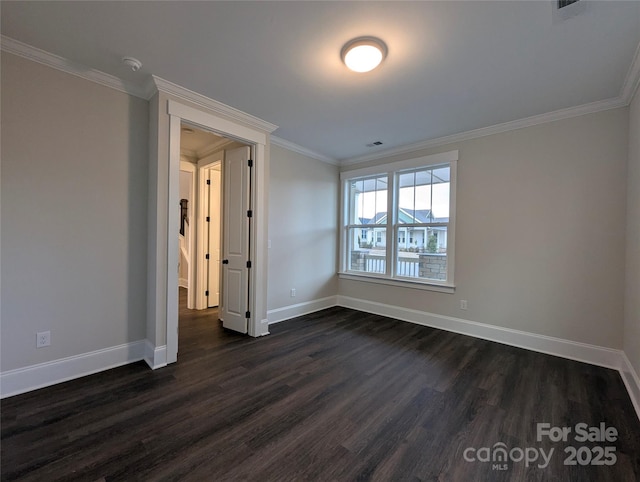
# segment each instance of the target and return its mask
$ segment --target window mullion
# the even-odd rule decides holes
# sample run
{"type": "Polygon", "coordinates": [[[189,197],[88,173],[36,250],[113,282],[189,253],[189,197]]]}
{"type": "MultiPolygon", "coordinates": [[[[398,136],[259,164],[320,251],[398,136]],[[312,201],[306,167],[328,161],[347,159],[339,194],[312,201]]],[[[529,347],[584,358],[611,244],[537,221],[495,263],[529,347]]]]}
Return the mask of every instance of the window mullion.
{"type": "Polygon", "coordinates": [[[386,271],[386,274],[389,278],[395,276],[395,268],[396,236],[397,213],[396,210],[398,194],[397,181],[397,174],[393,172],[388,172],[388,193],[389,193],[387,201],[387,240],[386,253],[388,264],[386,271]]]}
{"type": "Polygon", "coordinates": [[[343,271],[347,271],[349,266],[349,250],[347,249],[348,245],[348,226],[351,221],[351,217],[353,210],[353,203],[350,197],[349,187],[352,181],[348,180],[344,180],[342,184],[341,194],[342,198],[341,200],[342,206],[341,214],[343,229],[341,233],[341,265],[343,271]]]}

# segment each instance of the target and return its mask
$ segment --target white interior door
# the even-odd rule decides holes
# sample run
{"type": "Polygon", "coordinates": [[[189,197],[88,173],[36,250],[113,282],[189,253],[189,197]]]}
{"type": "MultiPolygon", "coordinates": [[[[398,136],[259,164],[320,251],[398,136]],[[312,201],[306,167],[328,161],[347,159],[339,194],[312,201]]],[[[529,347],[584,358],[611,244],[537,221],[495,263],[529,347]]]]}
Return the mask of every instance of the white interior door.
{"type": "Polygon", "coordinates": [[[208,208],[207,216],[208,220],[208,245],[206,250],[207,258],[205,259],[207,266],[207,308],[215,307],[219,305],[220,297],[220,245],[221,223],[221,208],[220,204],[221,180],[220,165],[206,170],[207,174],[208,208]]]}
{"type": "Polygon", "coordinates": [[[251,218],[247,215],[250,208],[249,198],[250,190],[250,170],[248,163],[250,156],[250,147],[242,147],[237,149],[227,150],[225,154],[223,174],[224,178],[223,227],[222,298],[220,313],[224,327],[243,333],[247,333],[247,321],[249,290],[248,264],[249,260],[249,225],[251,218]]]}

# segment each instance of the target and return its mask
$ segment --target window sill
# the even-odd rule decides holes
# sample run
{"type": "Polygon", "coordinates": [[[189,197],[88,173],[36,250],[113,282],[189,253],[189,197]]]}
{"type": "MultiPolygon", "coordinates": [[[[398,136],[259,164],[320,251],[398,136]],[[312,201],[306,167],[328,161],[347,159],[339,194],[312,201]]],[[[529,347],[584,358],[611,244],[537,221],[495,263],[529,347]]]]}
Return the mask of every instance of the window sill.
{"type": "Polygon", "coordinates": [[[338,275],[340,279],[387,285],[413,289],[439,292],[451,294],[455,293],[455,285],[445,284],[437,284],[426,281],[418,281],[399,279],[393,279],[363,274],[347,272],[339,272],[338,275]]]}

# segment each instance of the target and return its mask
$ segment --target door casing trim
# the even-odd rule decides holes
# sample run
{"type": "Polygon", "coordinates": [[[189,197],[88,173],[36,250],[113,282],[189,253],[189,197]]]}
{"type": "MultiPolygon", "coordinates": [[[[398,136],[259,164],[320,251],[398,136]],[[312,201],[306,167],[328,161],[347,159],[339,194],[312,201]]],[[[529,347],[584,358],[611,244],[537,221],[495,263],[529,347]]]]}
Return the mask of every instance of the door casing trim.
{"type": "Polygon", "coordinates": [[[178,262],[178,243],[179,215],[178,211],[179,203],[180,130],[182,121],[253,146],[254,159],[253,208],[253,217],[254,227],[251,234],[251,250],[252,268],[249,272],[250,298],[248,329],[249,335],[255,337],[268,334],[266,307],[267,297],[267,251],[268,175],[268,163],[267,148],[270,134],[172,99],[167,99],[166,112],[169,116],[168,145],[169,165],[167,196],[158,195],[157,204],[158,212],[166,211],[167,243],[166,270],[156,269],[155,273],[166,271],[167,276],[164,294],[166,306],[166,329],[167,363],[177,362],[178,336],[178,274],[176,269],[178,262]]]}

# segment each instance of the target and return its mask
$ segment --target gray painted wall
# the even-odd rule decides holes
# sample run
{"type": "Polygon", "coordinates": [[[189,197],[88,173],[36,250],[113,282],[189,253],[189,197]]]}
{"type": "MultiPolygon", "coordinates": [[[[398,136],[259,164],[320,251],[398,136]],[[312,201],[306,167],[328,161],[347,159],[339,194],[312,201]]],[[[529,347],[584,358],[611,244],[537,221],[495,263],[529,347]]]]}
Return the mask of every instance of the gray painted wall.
{"type": "Polygon", "coordinates": [[[382,163],[455,149],[459,149],[456,237],[455,295],[414,290],[341,279],[338,294],[540,334],[613,348],[622,348],[624,292],[625,200],[628,109],[622,108],[526,128],[378,161],[382,163]],[[468,311],[459,310],[460,299],[468,300],[468,311]]]}
{"type": "Polygon", "coordinates": [[[629,156],[627,180],[627,226],[626,249],[626,285],[625,308],[624,349],[637,374],[640,374],[640,90],[638,90],[630,107],[629,134],[629,156]]]}
{"type": "Polygon", "coordinates": [[[337,294],[336,258],[336,241],[338,225],[338,167],[271,145],[270,161],[269,237],[272,244],[269,250],[268,305],[269,310],[335,295],[337,294]],[[290,298],[290,288],[296,288],[296,298],[290,298]]]}
{"type": "Polygon", "coordinates": [[[1,190],[2,218],[1,367],[4,371],[145,339],[146,301],[148,103],[114,90],[3,52],[2,57],[2,167],[1,190]],[[51,330],[51,347],[35,348],[36,332],[51,330]]]}
{"type": "MultiPolygon", "coordinates": [[[[338,225],[338,168],[273,145],[270,149],[269,252],[268,310],[339,294],[615,348],[623,348],[640,373],[640,143],[640,96],[636,95],[632,106],[528,128],[415,153],[415,156],[459,149],[456,290],[454,295],[397,288],[335,278],[338,225]],[[466,313],[458,308],[460,298],[470,301],[466,313]],[[289,297],[290,288],[297,288],[297,298],[289,297]]],[[[156,136],[165,119],[149,133],[149,110],[158,109],[158,95],[150,103],[3,52],[2,59],[2,162],[1,195],[2,214],[1,369],[5,371],[148,338],[157,344],[164,342],[163,330],[146,322],[147,255],[154,260],[159,246],[147,246],[147,221],[158,222],[147,206],[155,206],[156,194],[148,189],[161,174],[148,164],[148,150],[163,151],[156,136]],[[35,349],[35,332],[51,329],[51,348],[35,349]]],[[[377,161],[383,163],[410,157],[405,155],[377,161]]]]}

